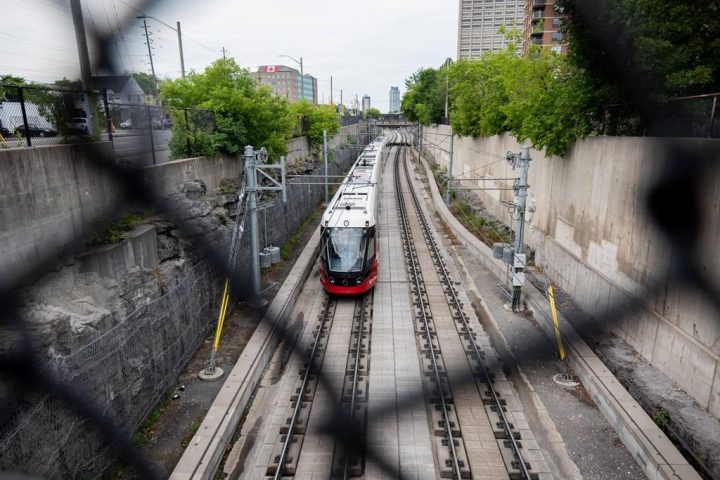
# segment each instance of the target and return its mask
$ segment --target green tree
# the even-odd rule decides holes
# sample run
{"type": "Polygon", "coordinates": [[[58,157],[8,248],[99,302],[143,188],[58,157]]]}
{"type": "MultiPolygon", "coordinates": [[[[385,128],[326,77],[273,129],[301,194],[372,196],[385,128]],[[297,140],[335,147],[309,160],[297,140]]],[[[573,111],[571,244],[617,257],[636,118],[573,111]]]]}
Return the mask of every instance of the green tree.
{"type": "Polygon", "coordinates": [[[137,72],[132,74],[132,76],[138,83],[146,95],[151,95],[155,93],[155,80],[152,75],[147,73],[141,72],[137,72]]]}
{"type": "Polygon", "coordinates": [[[668,97],[715,92],[720,89],[720,2],[716,0],[605,0],[594,3],[560,0],[557,5],[566,15],[565,28],[569,38],[569,61],[576,67],[587,71],[596,88],[602,91],[608,102],[622,101],[630,94],[652,100],[662,100],[668,97]]]}
{"type": "Polygon", "coordinates": [[[512,46],[505,51],[488,52],[478,60],[462,60],[450,67],[450,76],[453,80],[451,90],[451,124],[456,133],[473,137],[494,135],[503,132],[510,132],[520,140],[529,139],[535,148],[544,149],[550,154],[563,154],[570,142],[578,138],[582,138],[592,132],[595,98],[591,92],[585,73],[569,64],[564,57],[539,48],[526,57],[517,56],[512,46]]]}
{"type": "Polygon", "coordinates": [[[382,115],[381,114],[380,110],[376,108],[368,108],[365,112],[365,116],[368,118],[378,118],[382,115]]]}
{"type": "Polygon", "coordinates": [[[290,105],[290,112],[303,124],[304,134],[308,137],[311,147],[321,145],[323,141],[323,131],[327,131],[328,137],[334,136],[340,129],[340,120],[335,108],[331,105],[315,105],[306,100],[301,100],[290,105]]]}
{"type": "Polygon", "coordinates": [[[10,86],[23,86],[27,84],[25,78],[9,74],[0,76],[0,99],[3,99],[7,101],[11,101],[15,102],[20,101],[19,96],[18,90],[13,88],[3,88],[3,85],[10,86]]]}
{"type": "Polygon", "coordinates": [[[406,91],[401,101],[401,110],[406,118],[411,121],[417,121],[424,125],[428,125],[432,123],[439,123],[444,114],[444,107],[446,87],[444,70],[427,68],[421,69],[406,80],[406,91]]]}
{"type": "Polygon", "coordinates": [[[164,82],[161,87],[160,96],[166,106],[211,110],[214,115],[215,127],[210,133],[205,129],[185,128],[184,118],[175,118],[171,151],[173,156],[188,155],[211,155],[219,153],[237,155],[242,153],[245,145],[249,144],[258,147],[266,147],[273,160],[287,152],[287,140],[292,136],[293,122],[286,100],[272,94],[268,88],[260,87],[247,70],[240,68],[233,59],[218,59],[201,73],[191,72],[186,78],[164,82]]]}

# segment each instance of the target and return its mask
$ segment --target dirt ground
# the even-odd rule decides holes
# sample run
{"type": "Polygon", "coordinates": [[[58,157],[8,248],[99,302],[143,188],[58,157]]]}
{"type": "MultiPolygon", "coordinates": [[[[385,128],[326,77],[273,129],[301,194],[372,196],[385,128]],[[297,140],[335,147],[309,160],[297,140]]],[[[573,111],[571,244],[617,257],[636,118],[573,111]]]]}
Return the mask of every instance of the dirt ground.
{"type": "MultiPolygon", "coordinates": [[[[175,387],[169,391],[132,439],[162,479],[169,477],[187,445],[192,438],[222,385],[225,377],[213,382],[200,381],[198,374],[208,361],[215,333],[213,329],[179,377],[175,387]]],[[[232,310],[226,320],[216,364],[227,372],[233,367],[263,316],[266,308],[254,309],[243,303],[238,303],[232,310]]],[[[262,295],[270,304],[317,226],[323,209],[317,208],[313,217],[303,228],[299,239],[290,251],[288,260],[283,261],[262,273],[262,286],[268,290],[262,295]]],[[[103,478],[115,480],[127,480],[140,478],[129,468],[118,461],[103,478]]]]}

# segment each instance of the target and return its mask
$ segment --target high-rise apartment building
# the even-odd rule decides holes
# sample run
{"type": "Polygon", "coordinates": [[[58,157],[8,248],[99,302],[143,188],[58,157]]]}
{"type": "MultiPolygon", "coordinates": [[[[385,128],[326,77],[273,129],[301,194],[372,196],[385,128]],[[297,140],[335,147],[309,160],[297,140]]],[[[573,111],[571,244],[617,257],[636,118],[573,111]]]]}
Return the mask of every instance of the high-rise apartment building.
{"type": "Polygon", "coordinates": [[[253,74],[261,85],[269,86],[276,95],[284,97],[290,102],[296,102],[302,98],[315,104],[318,104],[317,79],[306,73],[302,79],[300,72],[293,68],[282,65],[268,65],[259,67],[258,71],[253,74]]]}
{"type": "Polygon", "coordinates": [[[484,51],[491,51],[503,49],[507,46],[506,33],[501,32],[502,26],[507,32],[514,27],[522,31],[524,25],[525,5],[525,0],[459,0],[458,45],[458,59],[468,59],[479,58],[484,51]]]}
{"type": "Polygon", "coordinates": [[[400,113],[400,94],[399,87],[391,86],[389,96],[389,113],[400,113]]]}
{"type": "Polygon", "coordinates": [[[371,108],[371,97],[368,95],[364,95],[362,98],[362,111],[365,112],[370,108],[371,108]]]}
{"type": "Polygon", "coordinates": [[[567,49],[567,44],[563,37],[561,30],[562,20],[562,12],[558,11],[559,7],[556,7],[555,0],[525,0],[525,22],[523,32],[523,54],[527,54],[531,45],[538,45],[549,48],[558,53],[564,53],[567,49]]]}

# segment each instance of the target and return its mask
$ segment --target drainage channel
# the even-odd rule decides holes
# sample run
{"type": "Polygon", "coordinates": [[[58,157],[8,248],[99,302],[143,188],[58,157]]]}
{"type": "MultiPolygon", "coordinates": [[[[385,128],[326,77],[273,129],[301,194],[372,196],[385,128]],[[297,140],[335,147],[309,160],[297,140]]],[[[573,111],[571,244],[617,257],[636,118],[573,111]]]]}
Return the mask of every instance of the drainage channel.
{"type": "MultiPolygon", "coordinates": [[[[531,473],[531,465],[523,458],[521,436],[509,418],[505,400],[496,389],[494,385],[494,376],[486,364],[485,353],[478,344],[477,337],[463,308],[463,304],[458,297],[458,292],[444,262],[437,243],[413,187],[407,165],[406,155],[403,155],[403,160],[406,188],[408,192],[426,244],[429,250],[431,259],[441,283],[446,302],[450,308],[457,333],[465,347],[465,354],[469,365],[475,377],[477,388],[488,417],[493,425],[493,431],[510,478],[532,480],[539,478],[536,473],[531,473]]],[[[396,173],[396,185],[399,201],[402,202],[402,183],[397,172],[399,168],[399,155],[395,165],[396,173]]],[[[426,340],[430,345],[438,345],[433,332],[427,331],[426,340]]],[[[459,478],[456,471],[454,478],[459,478]]],[[[412,245],[412,239],[408,242],[412,245]]]]}

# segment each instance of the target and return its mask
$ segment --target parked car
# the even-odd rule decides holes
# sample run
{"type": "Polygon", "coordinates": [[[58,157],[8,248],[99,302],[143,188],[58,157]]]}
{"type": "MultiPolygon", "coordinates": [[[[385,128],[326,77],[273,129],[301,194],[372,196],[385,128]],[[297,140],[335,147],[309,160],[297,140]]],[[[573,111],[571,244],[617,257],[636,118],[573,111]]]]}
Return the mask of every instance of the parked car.
{"type": "MultiPolygon", "coordinates": [[[[29,123],[28,125],[29,137],[52,137],[57,135],[57,131],[55,129],[47,127],[43,127],[37,124],[29,123]]],[[[15,130],[16,133],[24,137],[28,136],[27,135],[25,125],[19,125],[15,130]]]]}
{"type": "Polygon", "coordinates": [[[171,129],[173,125],[172,119],[168,118],[164,118],[162,121],[162,125],[164,129],[171,129]]]}
{"type": "Polygon", "coordinates": [[[127,120],[121,122],[119,126],[120,126],[121,129],[132,129],[133,127],[131,119],[127,119],[127,120]]]}
{"type": "Polygon", "coordinates": [[[87,118],[81,117],[75,117],[70,120],[67,124],[70,133],[78,134],[83,135],[88,135],[90,131],[89,123],[87,118]]]}
{"type": "Polygon", "coordinates": [[[159,130],[163,128],[163,123],[162,119],[156,118],[151,120],[152,129],[159,130]]]}
{"type": "Polygon", "coordinates": [[[5,139],[7,139],[13,137],[13,133],[7,128],[3,125],[1,120],[0,123],[0,135],[5,139]]]}

